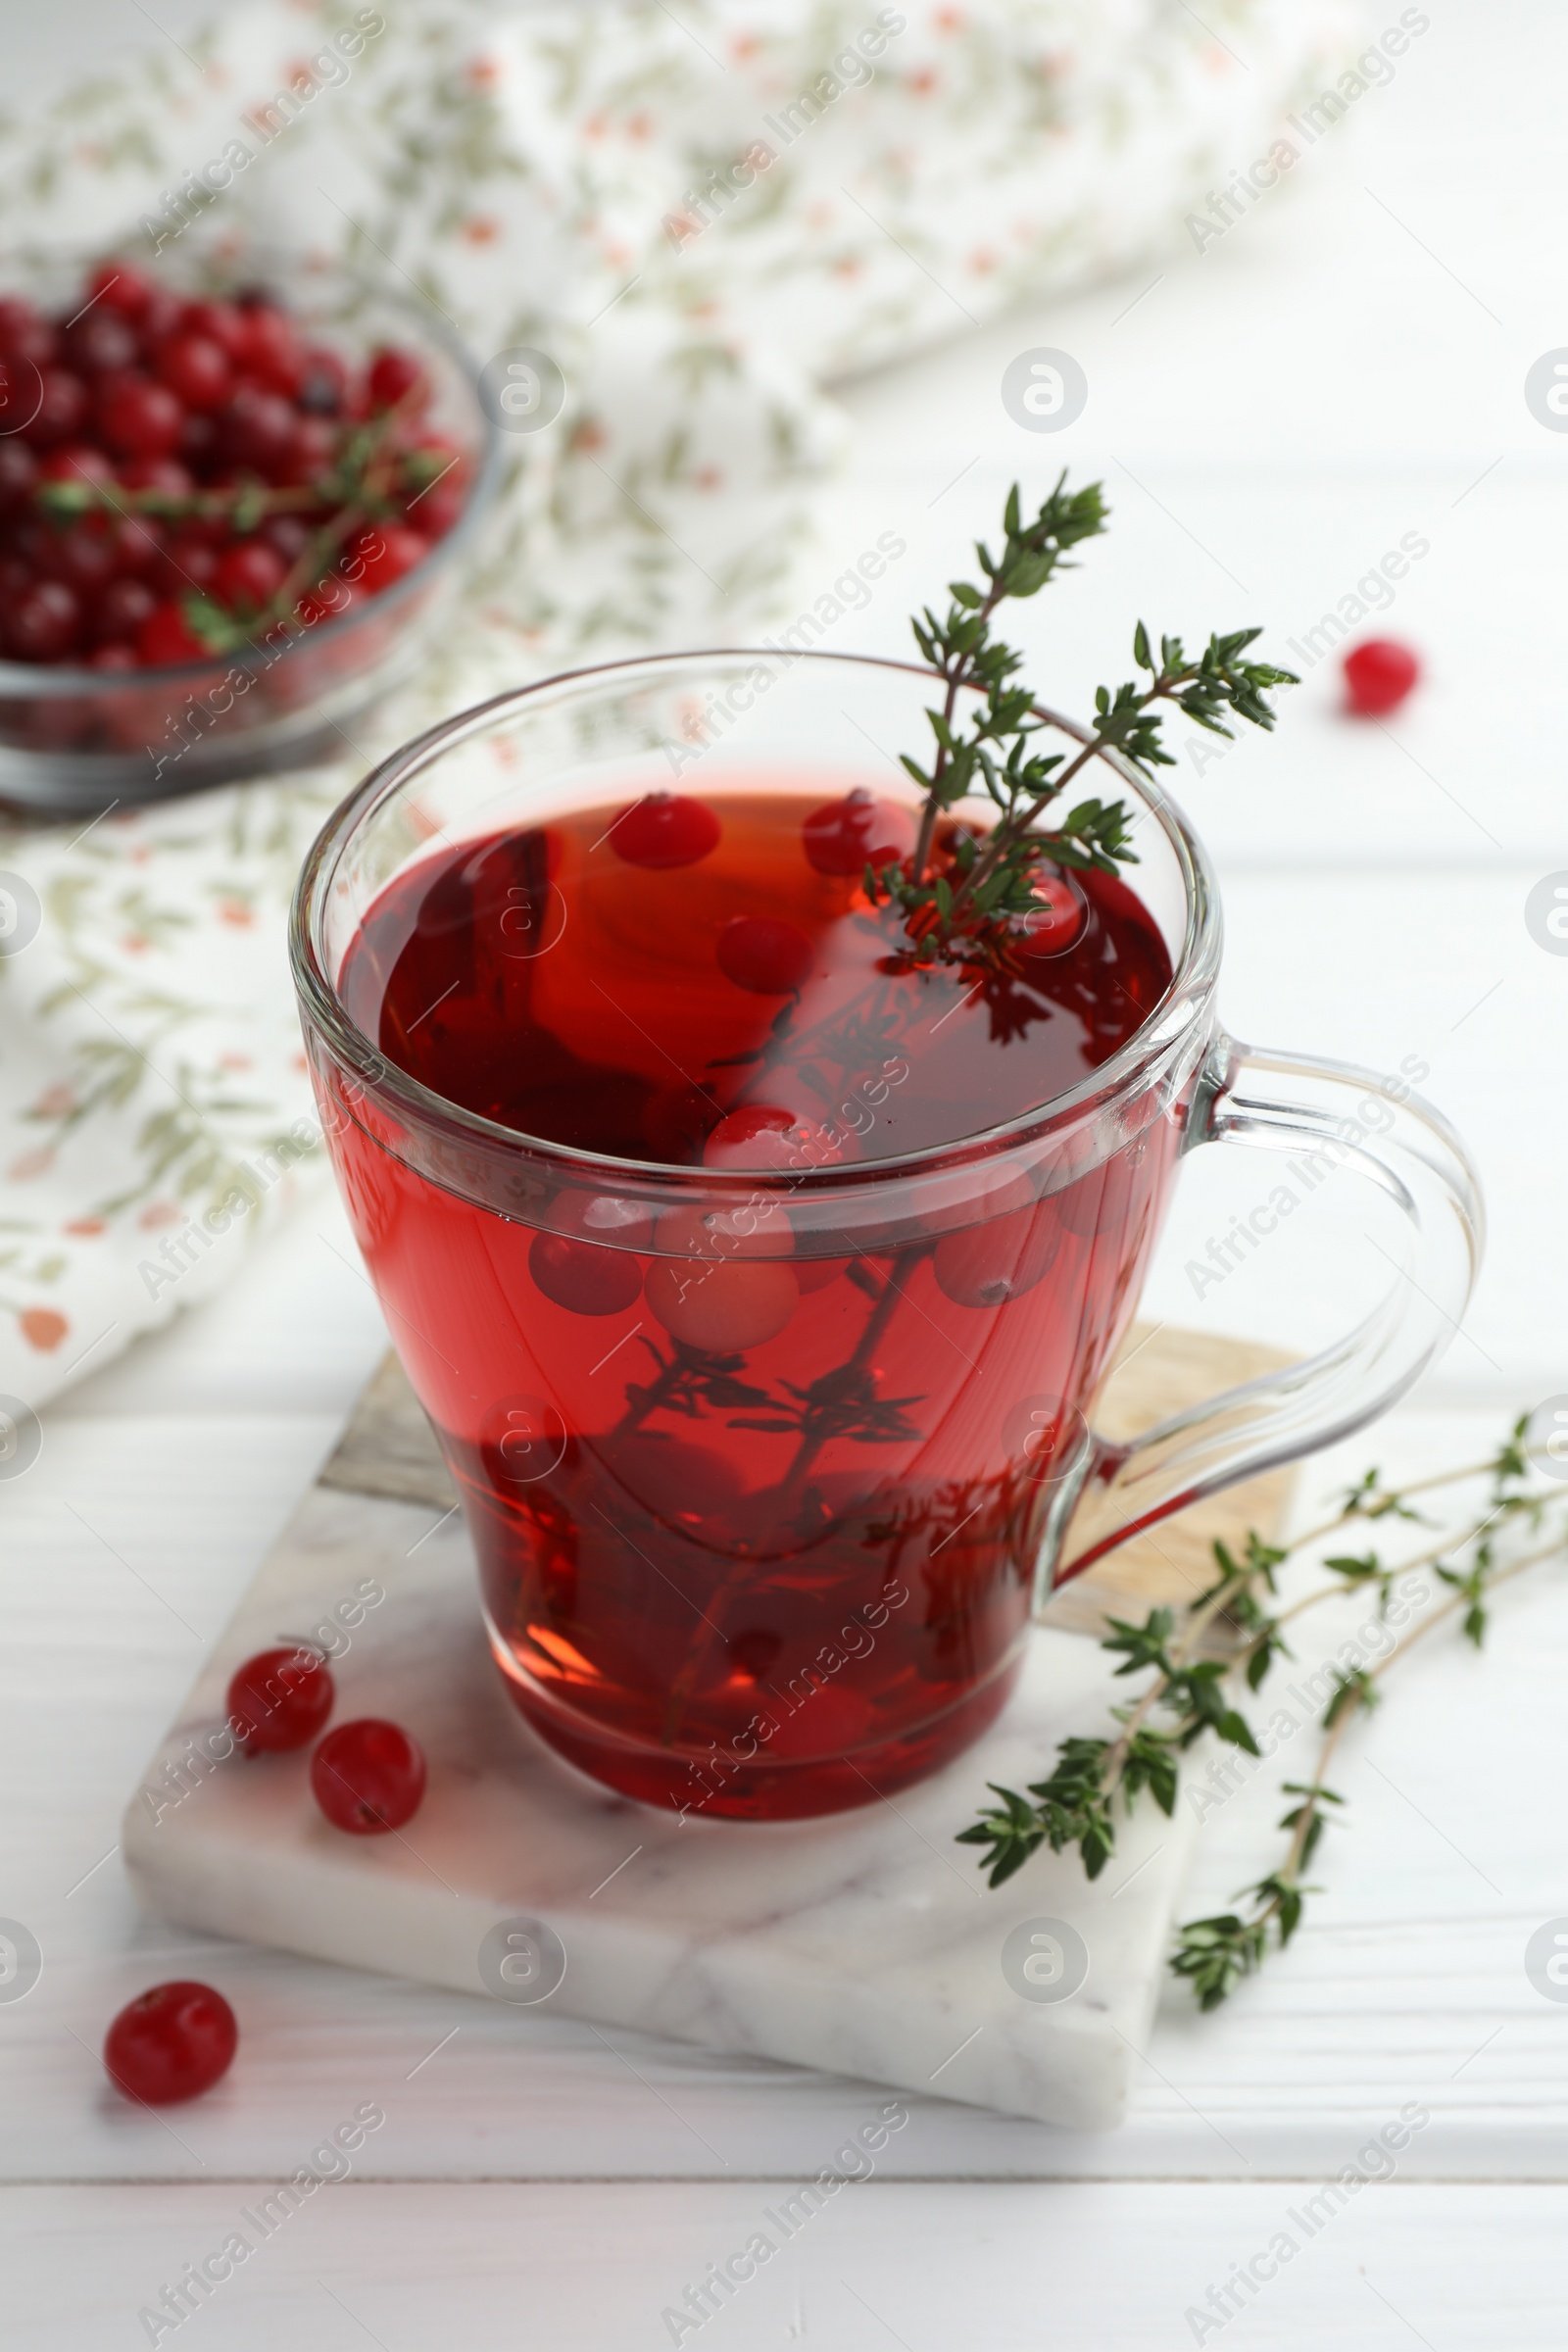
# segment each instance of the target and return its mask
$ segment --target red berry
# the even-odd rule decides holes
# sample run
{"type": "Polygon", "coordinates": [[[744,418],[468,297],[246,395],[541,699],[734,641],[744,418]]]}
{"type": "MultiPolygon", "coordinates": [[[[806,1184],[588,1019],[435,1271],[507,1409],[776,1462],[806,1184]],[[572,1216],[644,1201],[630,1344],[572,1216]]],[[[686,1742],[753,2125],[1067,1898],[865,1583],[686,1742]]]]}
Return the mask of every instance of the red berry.
{"type": "Polygon", "coordinates": [[[210,660],[208,650],[188,627],[181,607],[172,601],[157,605],[138,632],[137,651],[143,664],[150,667],[181,666],[210,660]]]}
{"type": "Polygon", "coordinates": [[[125,457],[156,457],[171,454],[179,444],[184,418],[183,409],[167,387],[140,376],[123,376],[107,386],[100,404],[101,424],[106,441],[116,453],[125,457]]]}
{"type": "Polygon", "coordinates": [[[110,581],[99,600],[94,616],[94,632],[103,650],[118,645],[132,646],[156,607],[157,600],[145,583],[138,578],[122,576],[110,581]]]}
{"type": "Polygon", "coordinates": [[[121,574],[140,576],[162,566],[168,538],[167,526],[157,517],[128,515],[117,522],[114,533],[117,565],[121,574]]]}
{"type": "Polygon", "coordinates": [[[693,864],[709,855],[720,840],[721,826],[710,808],[694,799],[659,791],[622,809],[609,832],[609,844],[624,861],[642,868],[668,869],[693,864]]]}
{"type": "Polygon", "coordinates": [[[322,483],[331,475],[340,438],[338,428],[323,416],[300,416],[295,420],[288,448],[270,468],[270,478],[280,487],[309,488],[322,483]]]}
{"type": "Polygon", "coordinates": [[[220,344],[205,337],[186,333],[166,342],[159,353],[157,363],[158,376],[188,410],[206,413],[220,408],[230,390],[232,372],[227,355],[220,344]]]}
{"type": "Polygon", "coordinates": [[[529,1271],[535,1285],[548,1299],[573,1313],[586,1316],[612,1315],[629,1307],[642,1293],[644,1269],[635,1253],[552,1232],[537,1232],[529,1250],[529,1271]]]}
{"type": "Polygon", "coordinates": [[[139,319],[145,312],[154,292],[152,281],[132,266],[121,260],[110,260],[96,267],[87,279],[86,292],[97,308],[115,311],[124,318],[139,319]]]}
{"type": "Polygon", "coordinates": [[[710,1168],[734,1169],[803,1170],[818,1165],[838,1163],[843,1157],[842,1146],[828,1142],[819,1127],[785,1108],[771,1105],[747,1105],[730,1112],[709,1135],[703,1149],[703,1164],[710,1168]]]}
{"type": "Polygon", "coordinates": [[[75,523],[59,535],[49,569],[53,575],[66,581],[88,602],[95,600],[107,587],[115,571],[116,548],[107,519],[94,514],[75,523]]]}
{"type": "Polygon", "coordinates": [[[355,1835],[377,1835],[402,1828],[417,1810],[425,1789],[426,1766],[419,1747],[399,1726],[383,1720],[368,1718],[343,1724],[321,1740],[310,1764],[313,1792],[324,1815],[338,1828],[355,1835]]]}
{"type": "Polygon", "coordinates": [[[351,561],[362,564],[357,583],[367,594],[377,595],[413,570],[430,551],[430,542],[419,533],[403,526],[386,524],[361,534],[350,552],[351,561]]]}
{"type": "Polygon", "coordinates": [[[30,420],[20,428],[34,447],[47,448],[63,441],[78,439],[87,420],[90,405],[87,387],[78,376],[59,368],[47,368],[42,371],[41,399],[30,420]]]}
{"type": "Polygon", "coordinates": [[[206,592],[214,586],[219,561],[217,551],[206,533],[185,524],[168,546],[159,565],[158,582],[174,598],[191,591],[206,592]]]}
{"type": "Polygon", "coordinates": [[[175,1981],[154,1986],[133,1999],[114,2020],[104,2041],[104,2062],[111,2080],[123,2094],[144,2104],[159,2105],[187,2099],[209,2090],[227,2071],[237,2046],[238,2031],[233,2012],[221,1995],[209,1986],[191,1981],[175,1981]]]}
{"type": "Polygon", "coordinates": [[[63,660],[75,650],[80,634],[81,614],[78,597],[68,584],[55,578],[36,581],[19,597],[7,615],[6,635],[12,656],[23,662],[51,662],[63,660]]]}
{"type": "Polygon", "coordinates": [[[20,298],[0,298],[0,351],[9,357],[27,362],[34,368],[44,368],[58,357],[58,335],[53,325],[41,318],[29,303],[20,298]]]}
{"type": "Polygon", "coordinates": [[[227,461],[264,469],[283,460],[290,449],[297,419],[290,403],[278,394],[252,384],[240,385],[217,416],[219,450],[227,461]]]}
{"type": "Polygon", "coordinates": [[[63,331],[63,341],[68,362],[74,368],[88,376],[122,372],[133,368],[139,354],[138,338],[124,318],[108,309],[95,308],[80,316],[63,331]]]}
{"type": "Polygon", "coordinates": [[[237,364],[258,378],[269,390],[292,396],[298,389],[305,373],[306,358],[292,321],[283,312],[269,304],[259,304],[240,313],[242,338],[234,355],[237,364]]]}
{"type": "Polygon", "coordinates": [[[179,330],[185,307],[171,290],[155,285],[135,323],[144,359],[152,359],[164,341],[179,330]]]}
{"type": "Polygon", "coordinates": [[[720,970],[739,987],[758,994],[782,995],[797,993],[810,973],[817,953],[813,941],[794,924],[772,917],[734,917],[720,931],[715,952],[720,970]]]}
{"type": "Polygon", "coordinates": [[[410,510],[416,514],[420,530],[432,541],[442,538],[457,525],[467,506],[467,487],[461,467],[455,469],[426,493],[420,495],[410,510]]]}
{"type": "Polygon", "coordinates": [[[16,437],[0,438],[0,513],[8,513],[23,505],[30,496],[38,475],[37,462],[26,443],[16,437]]]}
{"type": "Polygon", "coordinates": [[[184,304],[178,314],[178,331],[217,344],[229,361],[237,365],[244,360],[248,347],[248,331],[245,314],[233,303],[222,301],[200,301],[184,304]]]}
{"type": "Polygon", "coordinates": [[[1027,961],[1051,959],[1074,945],[1083,930],[1088,905],[1071,883],[1062,877],[1036,876],[1033,886],[1034,906],[1025,917],[1014,939],[1015,952],[1027,961]]]}
{"type": "Polygon", "coordinates": [[[133,490],[156,490],[175,498],[188,498],[195,487],[192,477],[186,466],[173,457],[133,458],[120,469],[120,479],[125,488],[133,490]]]}
{"type": "Polygon", "coordinates": [[[191,410],[186,414],[178,447],[180,461],[194,472],[205,475],[217,462],[220,445],[220,432],[213,415],[191,410]]]}
{"type": "Polygon", "coordinates": [[[231,1730],[253,1749],[266,1752],[283,1752],[304,1746],[320,1733],[331,1712],[335,1694],[332,1677],[323,1658],[312,1649],[293,1645],[269,1648],[251,1657],[235,1673],[228,1686],[227,1704],[231,1730]]]}
{"type": "Polygon", "coordinates": [[[90,443],[75,442],[66,444],[50,453],[37,469],[39,479],[46,482],[81,481],[103,485],[113,485],[117,478],[113,463],[102,450],[90,443]]]}
{"type": "Polygon", "coordinates": [[[820,873],[859,879],[868,861],[878,873],[886,864],[902,860],[914,847],[915,827],[910,813],[860,786],[842,799],[817,808],[802,824],[803,847],[808,862],[820,873]]]}
{"type": "Polygon", "coordinates": [[[374,355],[368,371],[368,388],[373,408],[385,409],[404,404],[413,412],[429,404],[430,389],[424,367],[416,354],[384,346],[374,355]]]}
{"type": "Polygon", "coordinates": [[[1396,641],[1375,639],[1366,641],[1344,658],[1348,707],[1359,715],[1380,716],[1400,706],[1420,677],[1420,663],[1413,653],[1396,641]]]}
{"type": "Polygon", "coordinates": [[[303,371],[296,397],[297,406],[306,414],[336,417],[343,413],[347,389],[347,370],[336,353],[324,348],[312,348],[306,352],[303,371]]]}
{"type": "Polygon", "coordinates": [[[283,583],[287,568],[282,558],[267,542],[253,538],[232,545],[219,557],[212,583],[215,595],[232,611],[258,613],[270,603],[283,583]]]}
{"type": "Polygon", "coordinates": [[[108,673],[133,672],[141,667],[132,645],[122,643],[111,643],[98,647],[88,658],[88,666],[95,670],[108,673]]]}

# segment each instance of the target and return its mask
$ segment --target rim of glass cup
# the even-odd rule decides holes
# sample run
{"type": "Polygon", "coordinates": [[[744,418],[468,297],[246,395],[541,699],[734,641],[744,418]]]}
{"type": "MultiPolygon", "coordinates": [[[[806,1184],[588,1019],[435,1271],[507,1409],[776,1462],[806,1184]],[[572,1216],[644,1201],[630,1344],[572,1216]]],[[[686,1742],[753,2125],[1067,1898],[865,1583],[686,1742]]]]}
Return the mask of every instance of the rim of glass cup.
{"type": "MultiPolygon", "coordinates": [[[[234,274],[277,275],[281,283],[329,283],[352,288],[416,322],[424,338],[440,347],[472,396],[477,465],[469,494],[457,523],[409,573],[356,611],[311,625],[308,640],[312,647],[348,638],[360,623],[391,614],[428,586],[467,545],[494,504],[504,461],[501,433],[476,393],[478,365],[463,340],[425,297],[391,286],[352,265],[260,241],[243,246],[234,274]]],[[[135,692],[189,691],[229,670],[269,667],[275,659],[264,646],[244,646],[198,662],[108,673],[80,664],[16,662],[0,657],[0,698],[40,700],[67,694],[76,699],[135,692]]],[[[101,246],[13,247],[0,266],[0,275],[21,266],[87,269],[106,257],[101,246]]],[[[206,250],[191,261],[226,258],[206,250]]]]}
{"type": "MultiPolygon", "coordinates": [[[[489,731],[545,696],[594,679],[620,684],[692,665],[756,664],[778,661],[766,648],[688,649],[571,668],[503,693],[444,720],[389,756],[344,798],[318,835],[301,869],[291,911],[289,942],[293,977],[310,1024],[368,1095],[393,1102],[412,1120],[584,1174],[600,1185],[612,1173],[639,1183],[680,1183],[716,1192],[748,1190],[766,1180],[766,1171],[635,1160],[565,1146],[491,1120],[432,1091],[382,1054],[346,1012],[330,975],[322,926],[338,867],[356,834],[390,801],[461,743],[489,731]]],[[[1185,931],[1166,994],[1125,1045],[1076,1085],[1014,1116],[962,1138],[885,1158],[807,1169],[791,1175],[791,1186],[819,1197],[986,1157],[1145,1089],[1157,1062],[1174,1059],[1208,1012],[1218,969],[1223,933],[1217,885],[1206,852],[1184,813],[1162,789],[1112,751],[1102,757],[1159,825],[1176,861],[1185,893],[1185,931]]],[[[801,663],[858,665],[929,681],[934,672],[920,663],[852,653],[809,652],[785,658],[792,672],[801,663]]],[[[1089,729],[1041,703],[1035,712],[1081,745],[1092,740],[1089,729]]]]}

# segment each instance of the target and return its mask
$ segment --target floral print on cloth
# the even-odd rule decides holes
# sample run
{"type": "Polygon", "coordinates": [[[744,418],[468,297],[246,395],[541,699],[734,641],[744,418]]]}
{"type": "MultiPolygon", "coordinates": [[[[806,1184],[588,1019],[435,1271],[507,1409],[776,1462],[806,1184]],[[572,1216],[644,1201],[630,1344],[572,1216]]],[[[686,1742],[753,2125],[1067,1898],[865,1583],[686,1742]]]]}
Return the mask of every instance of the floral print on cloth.
{"type": "MultiPolygon", "coordinates": [[[[1269,145],[1285,114],[1334,83],[1355,42],[1348,0],[588,0],[506,10],[487,0],[256,0],[195,37],[100,70],[24,122],[0,120],[0,238],[144,253],[178,240],[257,239],[339,256],[437,302],[480,361],[521,345],[548,351],[567,387],[556,420],[516,442],[498,521],[443,656],[359,747],[365,759],[462,702],[577,657],[663,642],[736,640],[766,625],[845,440],[831,383],[993,319],[1011,302],[1132,268],[1183,238],[1185,217],[1269,145]]],[[[321,1162],[286,968],[283,929],[294,874],[314,830],[358,771],[352,762],[320,774],[242,785],[61,830],[0,820],[0,1392],[33,1405],[218,1284],[321,1162]]]]}

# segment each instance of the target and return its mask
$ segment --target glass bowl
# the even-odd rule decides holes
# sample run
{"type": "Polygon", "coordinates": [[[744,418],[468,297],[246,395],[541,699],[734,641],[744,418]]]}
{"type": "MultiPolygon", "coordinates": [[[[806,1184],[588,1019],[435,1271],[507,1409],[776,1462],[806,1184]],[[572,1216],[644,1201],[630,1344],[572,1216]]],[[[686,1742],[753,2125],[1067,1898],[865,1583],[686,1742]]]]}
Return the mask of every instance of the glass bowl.
{"type": "MultiPolygon", "coordinates": [[[[273,289],[309,342],[329,346],[352,366],[385,342],[419,356],[433,386],[427,423],[461,452],[471,483],[459,519],[411,572],[340,616],[274,624],[264,641],[185,666],[107,673],[77,664],[0,662],[0,805],[36,814],[88,815],[115,804],[124,808],[237,778],[312,765],[343,754],[355,719],[412,672],[449,611],[469,551],[494,504],[501,468],[501,441],[477,395],[477,368],[440,313],[414,293],[394,291],[322,257],[228,241],[133,265],[183,299],[216,298],[254,288],[273,289]]],[[[0,261],[0,294],[22,296],[58,317],[101,254],[14,252],[0,261]]]]}

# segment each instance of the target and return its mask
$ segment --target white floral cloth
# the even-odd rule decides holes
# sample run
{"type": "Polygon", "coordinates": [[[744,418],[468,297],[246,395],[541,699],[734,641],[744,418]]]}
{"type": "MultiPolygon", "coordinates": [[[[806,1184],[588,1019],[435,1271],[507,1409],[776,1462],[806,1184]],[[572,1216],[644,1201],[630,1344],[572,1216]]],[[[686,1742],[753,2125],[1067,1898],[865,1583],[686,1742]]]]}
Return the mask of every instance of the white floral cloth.
{"type": "MultiPolygon", "coordinates": [[[[167,38],[132,65],[98,73],[25,122],[0,122],[0,237],[125,251],[237,231],[326,252],[421,288],[450,316],[479,360],[524,345],[549,352],[566,383],[564,406],[549,428],[518,440],[500,528],[474,579],[460,643],[361,747],[367,757],[460,701],[543,670],[564,653],[684,638],[734,641],[763,623],[842,443],[832,380],[964,330],[1019,298],[1129,268],[1181,238],[1185,215],[1268,144],[1285,113],[1332,84],[1355,42],[1352,0],[582,0],[504,12],[490,0],[385,0],[384,10],[310,0],[256,0],[182,48],[167,38]]],[[[32,1406],[219,1282],[320,1160],[284,958],[284,913],[303,849],[355,766],[235,787],[74,829],[0,822],[0,1392],[32,1406]]]]}

